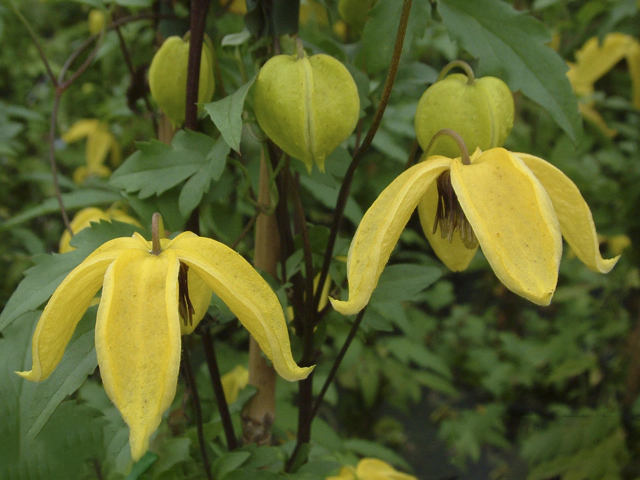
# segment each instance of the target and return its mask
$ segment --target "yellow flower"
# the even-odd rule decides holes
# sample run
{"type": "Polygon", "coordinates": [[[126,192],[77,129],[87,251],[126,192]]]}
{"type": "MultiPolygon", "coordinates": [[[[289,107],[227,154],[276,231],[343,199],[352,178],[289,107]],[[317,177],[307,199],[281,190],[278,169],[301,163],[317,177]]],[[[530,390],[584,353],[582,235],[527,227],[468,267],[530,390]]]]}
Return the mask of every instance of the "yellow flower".
{"type": "Polygon", "coordinates": [[[358,464],[356,468],[349,466],[343,467],[337,476],[326,477],[326,480],[418,480],[415,476],[403,473],[396,470],[390,465],[380,460],[372,458],[363,458],[358,464]]]}
{"type": "Polygon", "coordinates": [[[556,288],[563,236],[581,260],[591,269],[604,273],[610,271],[618,259],[602,260],[591,212],[575,184],[557,168],[535,156],[494,148],[483,153],[479,149],[472,155],[470,164],[463,164],[460,158],[452,159],[441,156],[433,156],[404,172],[387,187],[364,215],[351,244],[347,265],[349,288],[349,301],[331,300],[335,309],[344,314],[355,314],[366,305],[399,238],[414,209],[418,207],[422,227],[436,254],[453,272],[466,269],[479,245],[497,276],[510,290],[540,305],[548,305],[556,288]]]}
{"type": "Polygon", "coordinates": [[[138,460],[148,449],[149,439],[159,425],[163,414],[175,396],[181,353],[181,317],[197,318],[200,314],[190,300],[191,291],[213,290],[227,305],[254,337],[279,374],[290,382],[307,377],[313,367],[299,368],[293,359],[287,329],[280,303],[268,285],[249,263],[233,250],[214,240],[184,232],[172,240],[162,239],[149,242],[137,233],[130,237],[114,239],[103,244],[70,273],[55,291],[44,310],[34,333],[32,345],[32,370],[17,373],[28,380],[39,381],[46,379],[59,363],[76,326],[98,290],[102,287],[102,296],[97,314],[95,332],[96,353],[105,390],[130,428],[130,446],[133,459],[138,460]]]}
{"type": "MultiPolygon", "coordinates": [[[[101,220],[105,220],[109,221],[114,220],[134,225],[141,227],[138,221],[128,215],[121,210],[116,208],[111,208],[106,211],[94,207],[90,207],[78,211],[70,223],[70,226],[74,234],[90,226],[91,222],[98,222],[101,220]]],[[[70,233],[65,229],[61,237],[59,247],[59,253],[65,253],[76,249],[69,245],[71,238],[70,233]]]]}
{"type": "Polygon", "coordinates": [[[640,109],[640,42],[632,36],[620,33],[611,33],[605,36],[601,45],[596,37],[590,38],[576,54],[576,64],[570,64],[570,69],[567,74],[575,93],[582,98],[579,109],[585,118],[599,126],[608,137],[613,137],[617,132],[609,128],[599,114],[593,107],[593,102],[590,98],[594,92],[594,83],[613,68],[621,59],[626,58],[633,86],[633,97],[632,101],[635,107],[640,109]]]}
{"type": "Polygon", "coordinates": [[[108,125],[96,119],[84,119],[76,122],[61,138],[67,143],[73,143],[83,138],[87,138],[86,150],[85,154],[87,165],[78,168],[74,173],[73,178],[75,183],[80,184],[89,176],[108,177],[111,173],[110,169],[104,165],[107,155],[111,153],[111,163],[115,168],[121,161],[121,152],[120,147],[115,137],[109,130],[108,125]]]}
{"type": "Polygon", "coordinates": [[[233,403],[237,398],[240,391],[248,384],[249,376],[248,370],[242,365],[237,365],[234,369],[222,376],[221,379],[226,401],[229,404],[233,403]]]}

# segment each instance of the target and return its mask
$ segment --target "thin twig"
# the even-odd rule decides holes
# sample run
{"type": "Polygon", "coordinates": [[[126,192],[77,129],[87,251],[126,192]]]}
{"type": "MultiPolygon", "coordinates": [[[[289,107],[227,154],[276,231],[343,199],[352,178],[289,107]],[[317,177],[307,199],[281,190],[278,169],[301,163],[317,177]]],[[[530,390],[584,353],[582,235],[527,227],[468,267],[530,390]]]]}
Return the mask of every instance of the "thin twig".
{"type": "MultiPolygon", "coordinates": [[[[229,450],[235,450],[238,446],[237,439],[234,430],[220,375],[217,359],[215,354],[213,337],[207,325],[199,330],[201,337],[206,360],[216,400],[229,450]]],[[[207,313],[208,320],[212,319],[207,313]]]]}
{"type": "Polygon", "coordinates": [[[414,140],[408,156],[407,161],[405,165],[404,170],[406,170],[412,166],[420,150],[420,146],[417,140],[414,140]]]}
{"type": "Polygon", "coordinates": [[[52,110],[49,134],[49,160],[52,173],[54,190],[58,203],[63,221],[66,229],[73,238],[74,233],[71,228],[68,216],[63,201],[58,178],[57,166],[55,158],[55,133],[60,100],[62,92],[56,89],[52,110]]]}
{"type": "Polygon", "coordinates": [[[53,84],[53,85],[57,87],[57,82],[49,63],[46,57],[38,39],[35,33],[26,19],[21,13],[14,3],[13,0],[9,0],[9,3],[13,10],[25,27],[27,29],[28,33],[35,45],[39,55],[44,65],[48,75],[53,84]]]}
{"type": "Polygon", "coordinates": [[[250,219],[248,223],[245,226],[240,234],[236,239],[230,246],[231,249],[235,250],[238,245],[243,238],[250,232],[252,227],[256,221],[256,220],[261,212],[259,208],[250,219]]]}
{"type": "MultiPolygon", "coordinates": [[[[331,260],[333,255],[333,251],[344,213],[355,171],[363,156],[370,146],[379,126],[390,97],[398,68],[412,4],[412,0],[404,0],[399,26],[391,62],[381,98],[374,116],[372,123],[362,144],[354,153],[352,161],[344,177],[339,193],[334,214],[334,218],[328,240],[318,285],[323,285],[327,277],[331,260]]],[[[318,289],[314,299],[315,309],[319,304],[323,289],[318,289]]]]}
{"type": "Polygon", "coordinates": [[[202,415],[200,400],[188,350],[188,345],[183,344],[182,355],[183,360],[182,364],[187,386],[191,393],[192,397],[196,420],[197,431],[200,449],[206,473],[209,480],[213,480],[211,472],[211,467],[206,450],[206,445],[204,435],[202,415]]]}
{"type": "MultiPolygon", "coordinates": [[[[325,381],[322,388],[317,397],[307,418],[308,424],[304,427],[310,431],[313,420],[317,414],[327,392],[349,347],[356,335],[366,310],[366,306],[357,316],[344,343],[333,364],[328,376],[325,381]]],[[[300,449],[305,442],[298,440],[286,464],[285,471],[289,472],[298,454],[300,449]]]]}

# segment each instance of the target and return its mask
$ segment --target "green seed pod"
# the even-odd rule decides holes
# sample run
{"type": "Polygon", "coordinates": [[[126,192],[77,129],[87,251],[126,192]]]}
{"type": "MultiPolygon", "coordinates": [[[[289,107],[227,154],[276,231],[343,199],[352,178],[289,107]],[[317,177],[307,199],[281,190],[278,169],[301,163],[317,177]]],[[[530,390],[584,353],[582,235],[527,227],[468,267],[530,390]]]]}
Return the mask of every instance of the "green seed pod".
{"type": "MultiPolygon", "coordinates": [[[[415,117],[415,128],[418,141],[422,148],[426,150],[432,138],[439,130],[447,128],[456,131],[462,138],[471,154],[478,146],[483,151],[503,145],[512,128],[514,119],[514,106],[512,94],[507,85],[500,79],[493,77],[485,77],[475,80],[471,77],[471,83],[465,74],[452,74],[438,81],[428,88],[419,101],[415,117]]],[[[460,149],[452,139],[447,136],[440,136],[427,154],[434,155],[441,155],[451,158],[460,157],[460,149]]]]}
{"type": "Polygon", "coordinates": [[[338,7],[338,11],[341,18],[356,32],[360,34],[362,33],[365,24],[368,19],[369,10],[377,3],[377,0],[339,0],[338,7]]]}
{"type": "MultiPolygon", "coordinates": [[[[174,128],[185,120],[186,89],[188,62],[189,42],[177,36],[167,38],[155,55],[149,68],[149,84],[152,96],[162,110],[170,120],[174,128]]],[[[205,41],[202,52],[198,93],[198,103],[205,103],[212,99],[215,88],[215,81],[213,73],[213,54],[205,41]]]]}
{"type": "Polygon", "coordinates": [[[303,52],[297,55],[279,55],[271,58],[262,68],[255,83],[255,112],[259,125],[269,138],[286,153],[303,161],[310,172],[314,162],[323,172],[325,158],[353,132],[359,118],[360,104],[357,88],[351,75],[342,63],[330,56],[322,54],[309,57],[303,52]]]}

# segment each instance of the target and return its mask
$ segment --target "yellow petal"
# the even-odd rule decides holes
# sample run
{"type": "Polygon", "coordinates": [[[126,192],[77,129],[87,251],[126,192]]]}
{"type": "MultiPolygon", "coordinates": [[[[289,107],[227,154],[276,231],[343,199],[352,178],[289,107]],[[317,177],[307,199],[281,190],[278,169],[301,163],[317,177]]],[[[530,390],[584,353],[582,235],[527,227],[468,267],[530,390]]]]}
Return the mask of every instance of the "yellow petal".
{"type": "Polygon", "coordinates": [[[72,143],[86,137],[95,131],[98,127],[100,122],[96,119],[84,119],[78,121],[74,123],[68,131],[63,135],[62,134],[62,139],[67,143],[72,143]]]}
{"type": "Polygon", "coordinates": [[[20,376],[32,381],[40,381],[46,379],[52,372],[62,358],[66,347],[77,325],[103,283],[105,272],[110,264],[126,249],[140,244],[138,240],[131,238],[120,238],[107,242],[85,259],[82,263],[72,270],[55,291],[46,306],[40,318],[32,339],[32,370],[25,372],[17,372],[20,376]]]}
{"type": "Polygon", "coordinates": [[[449,269],[455,272],[465,270],[475,255],[477,248],[469,249],[465,247],[458,230],[455,231],[451,242],[447,239],[443,239],[440,230],[432,234],[437,208],[438,196],[437,185],[434,181],[418,204],[418,209],[420,221],[424,232],[431,246],[438,257],[449,269]]]}
{"type": "Polygon", "coordinates": [[[305,379],[314,367],[299,367],[293,359],[288,332],[282,308],[274,292],[254,268],[235,251],[214,240],[197,236],[190,232],[184,232],[167,245],[166,249],[175,251],[179,259],[186,264],[198,274],[231,310],[257,341],[261,349],[272,362],[277,372],[285,379],[291,381],[305,379]]]}
{"type": "MultiPolygon", "coordinates": [[[[108,217],[107,213],[97,208],[90,207],[78,211],[70,223],[70,226],[74,234],[75,234],[89,226],[91,221],[97,222],[102,219],[107,219],[108,217]]],[[[59,253],[66,253],[75,249],[69,245],[71,238],[69,231],[65,229],[61,237],[59,247],[59,253]]]]}
{"type": "Polygon", "coordinates": [[[619,33],[611,33],[606,35],[601,46],[597,37],[590,38],[576,54],[576,64],[572,66],[567,74],[576,94],[581,95],[590,95],[593,91],[593,84],[613,67],[617,63],[627,55],[636,40],[631,36],[619,33]]]}
{"type": "Polygon", "coordinates": [[[132,459],[137,460],[147,451],[150,437],[160,424],[163,413],[170,405],[175,395],[179,369],[181,345],[177,299],[177,282],[179,262],[175,253],[169,250],[157,255],[141,250],[128,250],[118,257],[106,272],[102,296],[96,322],[96,353],[105,390],[120,412],[130,429],[130,443],[132,459]]]}
{"type": "Polygon", "coordinates": [[[617,262],[619,256],[612,259],[603,259],[599,250],[599,244],[593,219],[589,208],[577,187],[565,174],[549,163],[535,156],[521,153],[517,154],[538,179],[546,190],[553,204],[560,226],[562,234],[577,256],[582,261],[591,269],[603,273],[609,272],[617,262]]]}
{"type": "Polygon", "coordinates": [[[203,318],[207,312],[210,304],[212,293],[211,289],[200,277],[193,269],[189,269],[187,274],[188,282],[188,291],[191,302],[195,312],[192,317],[192,323],[187,325],[182,317],[180,320],[180,327],[182,336],[192,333],[203,318]]]}
{"type": "Polygon", "coordinates": [[[350,247],[347,264],[347,274],[349,286],[349,298],[346,302],[329,298],[333,306],[337,311],[345,315],[355,314],[366,306],[378,282],[380,276],[403,230],[417,205],[433,181],[444,171],[448,169],[452,161],[444,157],[435,156],[410,168],[395,179],[380,195],[365,214],[358,227],[350,247]]]}
{"type": "Polygon", "coordinates": [[[113,136],[110,132],[101,129],[97,129],[88,136],[86,148],[86,159],[87,165],[90,171],[98,171],[99,167],[103,166],[105,160],[111,147],[115,140],[113,136]]]}
{"type": "Polygon", "coordinates": [[[521,160],[502,148],[494,148],[483,153],[469,166],[456,161],[451,165],[451,176],[452,184],[462,208],[478,239],[484,254],[497,276],[507,288],[537,304],[548,305],[555,290],[562,247],[560,228],[549,197],[540,183],[521,160]]]}
{"type": "Polygon", "coordinates": [[[327,477],[326,480],[360,480],[356,476],[354,468],[349,466],[345,466],[341,468],[341,469],[338,475],[334,476],[327,477]]]}
{"type": "Polygon", "coordinates": [[[603,134],[609,138],[613,138],[619,133],[615,130],[610,128],[606,123],[602,117],[593,107],[591,103],[587,104],[582,103],[578,103],[579,110],[583,117],[588,121],[596,126],[601,130],[603,134]]]}
{"type": "Polygon", "coordinates": [[[359,479],[374,480],[418,480],[415,476],[403,473],[398,471],[390,465],[380,460],[373,458],[364,458],[359,463],[356,470],[356,474],[359,479]]]}
{"type": "Polygon", "coordinates": [[[241,390],[248,384],[249,376],[248,370],[242,365],[237,365],[234,369],[222,376],[221,379],[226,401],[229,404],[233,403],[237,398],[240,390],[241,390]]]}

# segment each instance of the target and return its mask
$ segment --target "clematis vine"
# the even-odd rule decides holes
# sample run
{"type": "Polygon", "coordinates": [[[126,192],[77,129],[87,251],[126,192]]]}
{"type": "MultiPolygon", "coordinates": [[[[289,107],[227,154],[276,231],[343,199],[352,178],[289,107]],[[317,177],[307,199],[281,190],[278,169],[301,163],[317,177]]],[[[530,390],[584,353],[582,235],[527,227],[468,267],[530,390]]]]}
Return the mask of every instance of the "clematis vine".
{"type": "Polygon", "coordinates": [[[32,370],[18,374],[27,380],[40,381],[48,377],[60,361],[76,326],[101,286],[102,292],[96,320],[95,335],[96,353],[105,390],[130,428],[130,446],[133,459],[137,460],[147,451],[150,437],[159,426],[163,414],[175,397],[181,353],[181,332],[190,333],[207,310],[212,290],[220,297],[253,336],[278,373],[288,381],[305,379],[314,367],[299,368],[292,356],[287,327],[281,306],[274,292],[249,263],[233,250],[216,241],[186,231],[172,240],[159,238],[158,215],[154,216],[153,238],[151,243],[139,234],[108,241],[90,255],[63,280],[50,299],[39,320],[32,340],[32,370]]]}
{"type": "Polygon", "coordinates": [[[351,243],[347,264],[349,295],[348,301],[331,300],[334,308],[345,315],[357,313],[366,305],[399,238],[413,211],[418,208],[422,228],[436,255],[453,271],[465,270],[480,246],[494,272],[504,285],[515,293],[539,305],[548,305],[556,288],[563,236],[576,254],[589,268],[602,273],[610,272],[619,257],[606,260],[601,257],[595,228],[590,210],[575,184],[557,168],[544,160],[532,155],[510,152],[502,148],[493,148],[482,153],[478,148],[471,157],[453,159],[441,156],[432,156],[402,173],[380,195],[365,214],[351,243]]]}

